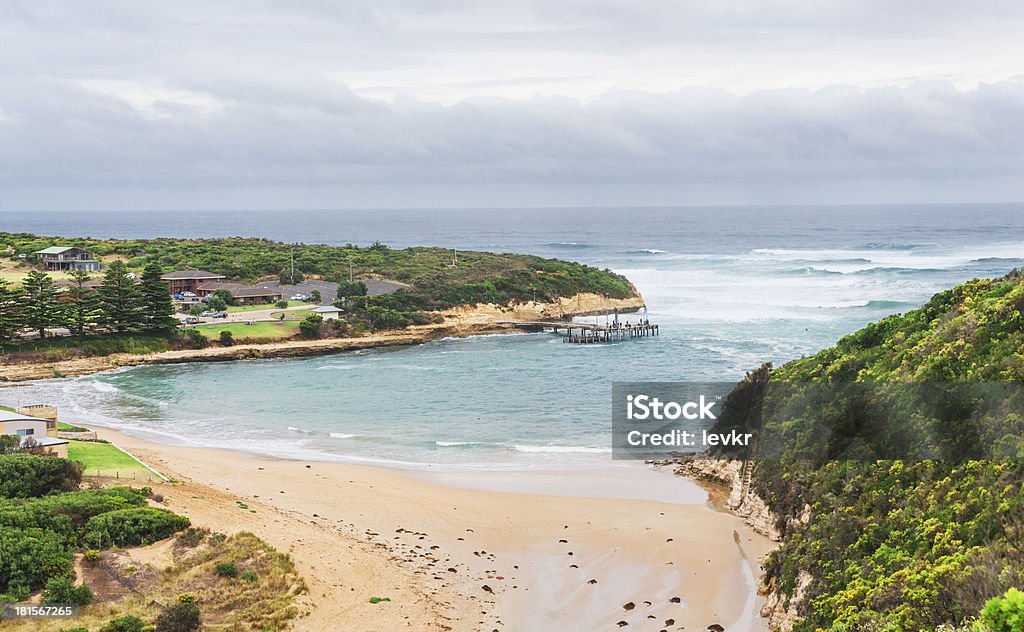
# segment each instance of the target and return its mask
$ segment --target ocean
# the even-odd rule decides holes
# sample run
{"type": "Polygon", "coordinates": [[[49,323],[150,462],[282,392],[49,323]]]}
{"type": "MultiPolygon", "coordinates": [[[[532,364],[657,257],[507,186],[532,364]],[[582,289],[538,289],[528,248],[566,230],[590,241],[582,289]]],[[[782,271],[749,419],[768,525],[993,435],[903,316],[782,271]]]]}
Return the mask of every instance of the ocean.
{"type": "Polygon", "coordinates": [[[548,469],[609,463],[611,382],[617,381],[734,381],[765,361],[780,363],[815,352],[869,322],[917,307],[938,291],[972,278],[1002,275],[1024,264],[1024,205],[943,205],[933,206],[415,210],[345,211],[91,212],[0,213],[0,230],[71,236],[166,237],[258,236],[289,242],[418,245],[533,254],[582,262],[623,273],[637,285],[648,303],[648,318],[661,326],[661,336],[605,345],[564,345],[551,334],[484,336],[438,341],[414,347],[361,351],[324,357],[132,368],[74,379],[46,380],[2,389],[4,402],[58,404],[65,421],[108,425],[167,441],[250,450],[269,454],[438,469],[548,469]]]}

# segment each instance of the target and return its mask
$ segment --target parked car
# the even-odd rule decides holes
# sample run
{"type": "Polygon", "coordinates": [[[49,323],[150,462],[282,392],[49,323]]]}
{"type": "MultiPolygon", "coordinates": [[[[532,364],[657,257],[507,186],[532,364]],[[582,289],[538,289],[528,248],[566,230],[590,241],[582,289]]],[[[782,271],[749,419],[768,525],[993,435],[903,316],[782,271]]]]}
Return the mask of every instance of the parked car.
{"type": "Polygon", "coordinates": [[[216,312],[212,314],[212,318],[227,318],[228,314],[224,311],[219,311],[221,312],[216,312]]]}
{"type": "Polygon", "coordinates": [[[306,295],[302,294],[297,294],[290,297],[289,300],[302,301],[308,301],[309,299],[310,298],[306,295]]]}
{"type": "Polygon", "coordinates": [[[181,293],[177,293],[173,295],[174,300],[179,301],[184,301],[185,297],[181,293]]]}
{"type": "Polygon", "coordinates": [[[189,316],[184,318],[182,322],[186,325],[192,325],[197,324],[201,321],[197,317],[193,316],[189,316]]]}
{"type": "Polygon", "coordinates": [[[183,292],[183,296],[186,297],[192,298],[197,296],[196,294],[190,291],[183,292]]]}
{"type": "Polygon", "coordinates": [[[200,313],[201,318],[202,317],[206,317],[206,318],[214,316],[216,312],[210,311],[204,311],[200,313]]]}

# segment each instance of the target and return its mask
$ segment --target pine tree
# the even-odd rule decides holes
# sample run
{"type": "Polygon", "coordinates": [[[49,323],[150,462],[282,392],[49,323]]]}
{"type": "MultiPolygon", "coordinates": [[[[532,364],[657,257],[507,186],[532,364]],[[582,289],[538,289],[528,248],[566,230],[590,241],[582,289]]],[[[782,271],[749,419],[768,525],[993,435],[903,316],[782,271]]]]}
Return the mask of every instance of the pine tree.
{"type": "Polygon", "coordinates": [[[13,340],[24,326],[23,306],[21,302],[22,294],[19,288],[11,286],[6,280],[0,279],[0,340],[13,340]]]}
{"type": "Polygon", "coordinates": [[[66,320],[70,331],[77,336],[81,336],[99,320],[100,314],[97,295],[95,291],[84,286],[91,278],[89,274],[81,270],[74,270],[69,275],[71,282],[66,297],[66,320]]]}
{"type": "Polygon", "coordinates": [[[64,322],[64,315],[63,306],[58,295],[57,288],[53,280],[49,275],[37,270],[31,270],[22,282],[23,297],[22,301],[25,326],[31,329],[38,331],[40,339],[45,338],[47,328],[62,326],[64,322]]]}
{"type": "Polygon", "coordinates": [[[151,260],[146,265],[142,274],[141,283],[141,288],[143,311],[143,329],[150,332],[171,334],[177,329],[178,321],[174,317],[175,310],[168,284],[161,279],[162,269],[157,260],[151,260]]]}
{"type": "Polygon", "coordinates": [[[98,289],[98,294],[101,313],[101,323],[117,332],[123,332],[141,329],[143,322],[143,308],[141,292],[139,286],[130,275],[126,265],[120,261],[114,261],[107,267],[102,285],[98,289]]]}

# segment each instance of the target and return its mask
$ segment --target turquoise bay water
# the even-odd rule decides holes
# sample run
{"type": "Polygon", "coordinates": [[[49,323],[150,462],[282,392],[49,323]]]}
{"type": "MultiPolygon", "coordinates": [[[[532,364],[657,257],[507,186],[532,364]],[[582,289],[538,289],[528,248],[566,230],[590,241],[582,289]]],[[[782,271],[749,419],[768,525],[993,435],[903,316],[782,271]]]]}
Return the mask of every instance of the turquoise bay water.
{"type": "Polygon", "coordinates": [[[998,276],[1024,264],[1024,206],[950,206],[934,207],[678,209],[607,209],[476,211],[363,211],[359,212],[0,214],[0,228],[52,234],[86,234],[114,237],[256,235],[287,241],[370,243],[378,239],[397,247],[420,244],[539,254],[607,267],[629,276],[647,298],[650,319],[663,327],[661,337],[606,345],[561,345],[557,337],[543,334],[476,337],[314,358],[136,368],[70,380],[51,380],[3,389],[3,401],[58,403],[66,420],[107,424],[174,440],[280,454],[438,468],[551,468],[609,462],[611,381],[684,380],[730,381],[767,359],[778,363],[816,351],[866,323],[920,305],[935,292],[972,277],[998,276]]]}

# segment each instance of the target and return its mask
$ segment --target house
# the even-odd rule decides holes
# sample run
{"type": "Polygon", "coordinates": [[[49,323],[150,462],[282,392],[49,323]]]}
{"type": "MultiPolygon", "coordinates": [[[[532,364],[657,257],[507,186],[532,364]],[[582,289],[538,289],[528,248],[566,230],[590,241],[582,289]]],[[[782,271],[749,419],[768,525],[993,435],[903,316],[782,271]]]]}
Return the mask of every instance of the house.
{"type": "Polygon", "coordinates": [[[91,253],[80,247],[68,247],[52,246],[34,253],[46,267],[48,271],[69,271],[78,270],[90,272],[100,270],[101,266],[91,253]]]}
{"type": "Polygon", "coordinates": [[[190,292],[198,294],[198,287],[204,283],[221,281],[227,277],[202,270],[191,269],[193,270],[183,270],[170,272],[161,276],[161,279],[168,282],[171,294],[182,294],[186,292],[190,292]]]}
{"type": "Polygon", "coordinates": [[[312,313],[321,315],[324,320],[335,320],[339,319],[340,315],[344,310],[329,304],[328,306],[322,306],[312,309],[312,313]]]}
{"type": "Polygon", "coordinates": [[[213,281],[200,284],[195,291],[202,297],[210,296],[219,290],[229,291],[234,298],[235,304],[248,304],[271,303],[281,300],[284,294],[279,290],[258,286],[252,286],[238,283],[234,283],[213,281]]]}
{"type": "Polygon", "coordinates": [[[32,438],[38,446],[53,452],[58,456],[67,458],[68,441],[57,437],[57,424],[56,419],[42,419],[23,414],[21,411],[26,409],[20,409],[16,412],[0,410],[0,435],[14,435],[19,437],[22,444],[32,438]]]}

